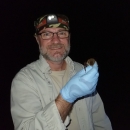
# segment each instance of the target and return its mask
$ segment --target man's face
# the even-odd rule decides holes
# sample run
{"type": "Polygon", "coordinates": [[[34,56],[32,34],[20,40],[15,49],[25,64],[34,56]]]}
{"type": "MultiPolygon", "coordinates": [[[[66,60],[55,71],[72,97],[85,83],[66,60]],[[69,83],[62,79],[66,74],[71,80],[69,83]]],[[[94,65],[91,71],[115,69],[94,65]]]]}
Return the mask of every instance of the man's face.
{"type": "MultiPolygon", "coordinates": [[[[43,57],[47,60],[55,62],[59,62],[63,60],[68,54],[70,50],[70,37],[61,39],[56,35],[58,34],[54,34],[52,38],[52,39],[43,40],[41,36],[42,35],[38,35],[37,34],[36,39],[39,45],[39,49],[42,56],[43,54],[43,57]]],[[[40,31],[40,33],[45,32],[51,32],[55,33],[66,29],[60,28],[47,28],[45,29],[40,31]]]]}

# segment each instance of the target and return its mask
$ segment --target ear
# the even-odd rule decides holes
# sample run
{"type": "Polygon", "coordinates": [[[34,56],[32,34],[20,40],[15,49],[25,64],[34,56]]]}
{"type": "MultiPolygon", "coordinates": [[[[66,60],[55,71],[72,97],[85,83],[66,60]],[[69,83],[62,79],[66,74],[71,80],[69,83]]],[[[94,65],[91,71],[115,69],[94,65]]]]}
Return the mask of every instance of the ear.
{"type": "Polygon", "coordinates": [[[37,35],[38,34],[34,34],[34,36],[39,46],[39,39],[37,35]]]}
{"type": "Polygon", "coordinates": [[[71,33],[69,33],[69,40],[71,37],[71,33]]]}

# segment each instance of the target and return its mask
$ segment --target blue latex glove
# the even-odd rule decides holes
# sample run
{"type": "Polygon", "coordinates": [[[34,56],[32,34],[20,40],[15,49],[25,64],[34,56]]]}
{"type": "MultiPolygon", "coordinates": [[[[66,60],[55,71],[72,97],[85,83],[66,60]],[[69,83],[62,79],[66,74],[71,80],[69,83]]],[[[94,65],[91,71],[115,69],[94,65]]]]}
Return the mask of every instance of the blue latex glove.
{"type": "Polygon", "coordinates": [[[61,89],[60,93],[63,99],[66,100],[66,101],[71,103],[75,101],[76,99],[86,95],[90,94],[95,91],[97,84],[99,74],[98,71],[98,66],[96,61],[93,66],[87,66],[86,68],[86,72],[85,69],[83,69],[80,71],[70,79],[66,85],[61,89]]]}

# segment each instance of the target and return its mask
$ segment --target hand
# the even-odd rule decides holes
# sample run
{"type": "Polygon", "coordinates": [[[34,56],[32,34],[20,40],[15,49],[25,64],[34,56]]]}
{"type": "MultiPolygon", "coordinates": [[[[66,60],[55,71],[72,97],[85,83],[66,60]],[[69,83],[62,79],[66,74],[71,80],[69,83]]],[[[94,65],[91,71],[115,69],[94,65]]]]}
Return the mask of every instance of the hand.
{"type": "Polygon", "coordinates": [[[66,100],[66,101],[71,103],[75,101],[76,99],[86,95],[90,94],[95,91],[97,84],[99,74],[98,71],[98,66],[96,61],[93,66],[90,66],[90,65],[86,67],[86,71],[85,69],[83,69],[71,78],[65,86],[61,89],[60,93],[63,99],[66,100]]]}

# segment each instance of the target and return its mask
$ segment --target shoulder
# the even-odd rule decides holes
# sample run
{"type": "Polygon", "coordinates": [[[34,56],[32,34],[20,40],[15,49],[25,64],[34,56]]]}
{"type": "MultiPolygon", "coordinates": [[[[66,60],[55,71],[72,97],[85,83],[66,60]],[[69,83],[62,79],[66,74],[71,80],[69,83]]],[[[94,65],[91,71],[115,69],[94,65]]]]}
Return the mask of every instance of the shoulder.
{"type": "Polygon", "coordinates": [[[74,65],[74,67],[77,72],[84,68],[83,64],[79,63],[80,62],[73,61],[74,65]]]}
{"type": "Polygon", "coordinates": [[[37,61],[35,61],[33,62],[29,64],[28,64],[19,70],[14,77],[14,79],[18,79],[23,77],[24,78],[28,78],[26,77],[30,78],[29,77],[31,78],[31,73],[36,70],[36,67],[37,61]]]}
{"type": "Polygon", "coordinates": [[[84,67],[81,63],[74,61],[73,61],[68,55],[66,59],[65,59],[68,64],[70,67],[71,68],[73,69],[71,70],[75,70],[77,72],[84,68],[84,67]]]}

